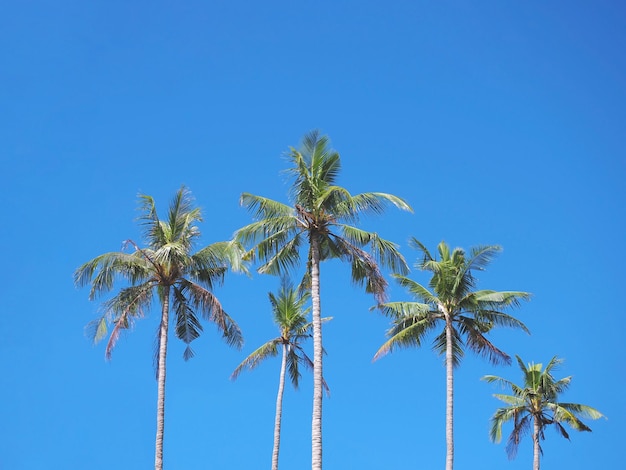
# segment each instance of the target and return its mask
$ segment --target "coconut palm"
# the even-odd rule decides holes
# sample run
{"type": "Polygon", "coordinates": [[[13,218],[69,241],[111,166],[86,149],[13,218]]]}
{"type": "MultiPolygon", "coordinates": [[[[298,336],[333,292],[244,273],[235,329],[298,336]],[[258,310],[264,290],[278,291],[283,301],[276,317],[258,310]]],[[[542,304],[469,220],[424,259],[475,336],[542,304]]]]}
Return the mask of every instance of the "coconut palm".
{"type": "Polygon", "coordinates": [[[595,419],[604,417],[598,410],[582,404],[558,402],[559,395],[568,389],[571,382],[571,376],[556,380],[551,373],[564,361],[554,356],[542,371],[543,364],[530,363],[526,366],[519,356],[515,356],[523,375],[523,385],[519,386],[503,378],[492,375],[485,376],[481,379],[491,383],[497,383],[512,390],[513,395],[495,394],[494,396],[508,405],[498,409],[491,419],[490,439],[498,444],[502,437],[502,428],[505,423],[513,420],[513,429],[508,439],[506,448],[509,458],[514,458],[522,437],[529,432],[532,425],[533,453],[533,470],[539,470],[542,451],[539,441],[545,439],[544,429],[553,424],[558,433],[569,440],[569,435],[563,424],[567,424],[576,431],[592,431],[589,427],[580,420],[579,416],[595,419]]]}
{"type": "Polygon", "coordinates": [[[340,155],[330,148],[328,138],[315,131],[304,136],[301,151],[291,148],[288,157],[292,165],[286,173],[294,179],[290,192],[291,206],[267,198],[246,193],[241,196],[241,204],[251,211],[256,221],[236,232],[236,238],[246,244],[253,244],[255,253],[262,264],[259,269],[260,273],[281,274],[299,264],[301,247],[307,251],[307,266],[304,284],[311,291],[314,350],[314,388],[312,422],[312,470],[322,470],[322,340],[320,290],[320,262],[328,259],[337,258],[349,262],[352,268],[352,280],[359,285],[364,285],[367,292],[374,294],[379,302],[383,300],[387,284],[379,268],[379,264],[400,272],[407,272],[406,262],[394,244],[381,238],[377,234],[356,228],[352,224],[357,223],[360,213],[381,213],[388,204],[410,211],[410,206],[401,198],[386,193],[367,193],[352,195],[344,188],[336,185],[340,170],[340,155]]]}
{"type": "MultiPolygon", "coordinates": [[[[281,335],[272,339],[262,345],[245,358],[232,374],[231,379],[235,380],[244,369],[253,369],[266,359],[278,355],[280,349],[282,353],[282,357],[276,406],[272,460],[272,470],[278,470],[278,463],[280,443],[282,414],[282,405],[286,374],[287,370],[294,388],[298,389],[300,376],[300,364],[312,370],[314,364],[302,348],[302,343],[311,336],[312,323],[308,322],[306,317],[311,309],[304,307],[310,298],[309,292],[300,293],[284,279],[277,296],[269,292],[269,297],[275,322],[279,329],[281,335]]],[[[323,382],[325,389],[329,392],[327,385],[323,382]]],[[[331,318],[322,318],[323,322],[331,318]]]]}
{"type": "Polygon", "coordinates": [[[485,335],[495,326],[515,327],[529,332],[523,323],[501,310],[518,305],[520,299],[529,299],[529,293],[513,291],[473,290],[478,282],[472,272],[483,270],[501,249],[497,246],[481,246],[472,248],[468,257],[463,249],[457,247],[452,251],[444,241],[438,245],[439,260],[433,257],[424,245],[413,237],[409,244],[421,252],[422,257],[416,264],[416,268],[433,273],[429,285],[432,291],[407,277],[400,275],[395,276],[401,285],[407,289],[418,301],[391,302],[380,305],[381,312],[392,318],[392,326],[387,333],[388,339],[375,354],[374,361],[399,347],[420,347],[426,335],[439,327],[444,327],[434,338],[433,349],[445,357],[446,373],[446,446],[446,470],[452,470],[454,458],[453,408],[454,388],[454,368],[459,365],[466,348],[484,357],[492,363],[510,363],[510,357],[490,342],[485,335]]]}
{"type": "Polygon", "coordinates": [[[166,220],[159,219],[153,198],[146,195],[140,195],[141,222],[146,245],[142,248],[132,240],[125,242],[122,251],[105,253],[80,266],[73,275],[77,286],[92,284],[88,299],[93,300],[113,290],[115,280],[124,280],[128,284],[115,295],[104,303],[104,314],[90,325],[94,341],[98,342],[107,335],[109,324],[112,328],[105,352],[106,359],[110,359],[112,351],[121,333],[129,328],[149,310],[156,295],[161,307],[160,325],[157,336],[157,381],[158,385],[155,469],[163,469],[163,447],[166,359],[170,309],[174,312],[176,336],[187,345],[183,355],[185,360],[194,356],[190,345],[203,331],[198,315],[215,324],[228,345],[240,348],[243,340],[239,327],[225,311],[212,291],[214,286],[221,283],[228,268],[242,270],[240,246],[234,242],[223,242],[212,244],[192,254],[192,250],[200,234],[197,223],[202,220],[200,208],[194,207],[191,193],[182,186],[173,197],[166,220]],[[130,246],[131,252],[123,251],[130,246]]]}

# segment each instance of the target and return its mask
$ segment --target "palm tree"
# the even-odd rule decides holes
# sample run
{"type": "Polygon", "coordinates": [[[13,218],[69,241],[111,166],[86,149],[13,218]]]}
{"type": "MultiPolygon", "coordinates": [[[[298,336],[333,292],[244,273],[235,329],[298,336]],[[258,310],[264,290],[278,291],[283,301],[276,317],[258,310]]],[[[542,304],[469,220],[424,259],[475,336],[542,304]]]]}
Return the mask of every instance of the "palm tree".
{"type": "MultiPolygon", "coordinates": [[[[272,470],[278,470],[278,462],[280,443],[282,412],[282,405],[286,373],[288,369],[289,376],[294,388],[298,388],[300,376],[300,363],[311,370],[314,364],[302,348],[302,342],[311,337],[312,323],[308,322],[306,317],[310,309],[304,307],[310,296],[308,292],[301,294],[283,278],[278,295],[269,293],[269,299],[271,304],[275,322],[280,331],[280,336],[276,337],[265,343],[250,354],[233,372],[231,379],[235,380],[244,369],[255,369],[265,358],[277,356],[280,348],[282,352],[282,357],[276,406],[272,460],[272,470]]],[[[326,392],[330,392],[327,385],[323,382],[326,392]]],[[[330,316],[321,320],[325,321],[330,320],[330,316]]]]}
{"type": "Polygon", "coordinates": [[[187,346],[184,352],[184,360],[194,357],[190,343],[200,335],[203,329],[197,314],[216,325],[228,345],[240,348],[243,341],[241,331],[212,292],[214,286],[221,283],[228,268],[243,270],[240,245],[233,242],[223,242],[212,244],[192,254],[192,249],[200,233],[196,223],[202,220],[200,209],[193,206],[193,201],[190,192],[182,186],[175,195],[170,205],[167,220],[159,220],[152,196],[140,195],[141,220],[146,246],[142,248],[132,240],[127,240],[122,250],[128,245],[134,249],[130,253],[123,251],[105,253],[80,266],[74,274],[75,284],[81,287],[91,283],[89,299],[94,300],[112,290],[115,280],[125,280],[128,285],[120,289],[116,295],[104,302],[104,315],[90,324],[94,341],[98,342],[107,335],[108,325],[113,326],[105,351],[106,358],[110,359],[112,351],[121,333],[131,327],[135,320],[144,316],[144,312],[150,309],[155,293],[161,304],[161,318],[157,338],[157,379],[158,385],[155,469],[162,470],[167,340],[170,310],[173,309],[175,320],[175,333],[187,346]]]}
{"type": "Polygon", "coordinates": [[[493,442],[500,443],[502,436],[502,425],[513,420],[514,426],[508,440],[506,448],[509,458],[514,458],[522,436],[528,433],[532,425],[532,434],[534,455],[533,464],[533,470],[540,470],[540,455],[543,453],[539,441],[544,439],[544,429],[550,425],[554,425],[558,433],[569,440],[569,435],[562,423],[566,423],[572,428],[578,431],[591,431],[591,429],[581,421],[580,416],[596,419],[604,417],[599,411],[589,406],[573,403],[563,403],[558,401],[559,395],[569,388],[572,376],[556,380],[551,372],[564,361],[554,356],[542,371],[542,363],[537,364],[531,363],[526,366],[519,356],[516,356],[519,366],[523,373],[523,386],[519,386],[501,377],[490,375],[485,376],[481,379],[491,383],[498,383],[505,387],[511,387],[512,395],[497,394],[493,395],[508,405],[497,410],[491,419],[490,437],[493,442]]]}
{"type": "Polygon", "coordinates": [[[491,343],[485,336],[494,326],[508,326],[528,331],[524,323],[501,311],[507,307],[519,305],[519,299],[529,299],[529,293],[512,291],[474,290],[477,282],[472,271],[483,270],[501,249],[497,246],[481,246],[471,249],[468,257],[462,248],[456,248],[451,252],[445,241],[438,244],[439,260],[435,259],[421,242],[412,237],[409,244],[421,252],[423,258],[415,264],[418,269],[433,272],[429,285],[432,291],[413,280],[401,275],[394,276],[419,302],[389,302],[379,306],[383,313],[392,318],[392,327],[387,331],[388,340],[382,345],[374,356],[375,361],[390,352],[396,347],[420,347],[425,335],[443,324],[443,330],[433,340],[433,349],[445,357],[446,371],[446,442],[447,446],[446,470],[452,470],[454,457],[453,418],[454,368],[459,365],[466,347],[493,363],[510,363],[510,357],[491,343]]]}
{"type": "Polygon", "coordinates": [[[379,263],[395,271],[406,272],[407,266],[396,245],[379,237],[376,233],[368,232],[348,224],[357,223],[360,213],[382,213],[388,203],[411,212],[410,206],[401,198],[386,193],[366,193],[352,195],[344,188],[336,185],[340,169],[340,155],[330,148],[328,138],[314,131],[304,137],[301,151],[291,148],[288,157],[292,165],[286,173],[295,179],[290,189],[291,206],[267,198],[246,193],[241,195],[241,204],[251,211],[256,221],[236,232],[236,238],[245,244],[254,243],[254,251],[263,264],[259,268],[260,273],[281,274],[299,263],[301,246],[307,248],[307,268],[304,283],[311,290],[314,349],[314,388],[312,422],[312,470],[322,470],[322,342],[320,288],[320,262],[332,258],[338,258],[351,264],[353,281],[359,285],[364,285],[367,292],[374,294],[379,302],[383,300],[387,284],[379,268],[379,263]],[[364,251],[368,245],[371,252],[364,251]]]}

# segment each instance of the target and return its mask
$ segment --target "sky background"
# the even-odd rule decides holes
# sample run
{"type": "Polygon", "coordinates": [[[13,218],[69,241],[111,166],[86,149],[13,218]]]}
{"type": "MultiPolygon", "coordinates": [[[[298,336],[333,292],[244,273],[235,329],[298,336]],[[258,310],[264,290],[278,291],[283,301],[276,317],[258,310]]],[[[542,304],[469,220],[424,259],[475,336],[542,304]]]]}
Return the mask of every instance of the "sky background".
{"type": "MultiPolygon", "coordinates": [[[[138,239],[137,194],[151,194],[163,211],[180,185],[188,185],[204,213],[202,244],[225,240],[252,219],[238,203],[239,194],[248,192],[287,202],[284,153],[312,129],[321,129],[342,156],[341,184],[352,192],[383,191],[403,197],[416,209],[413,215],[390,209],[384,216],[362,219],[362,225],[397,243],[411,265],[418,254],[406,245],[413,235],[433,250],[442,239],[454,246],[501,244],[505,250],[479,278],[479,288],[531,291],[534,299],[514,312],[533,332],[494,330],[492,340],[509,354],[545,364],[554,354],[566,360],[558,376],[574,375],[571,389],[562,399],[595,406],[609,418],[590,423],[594,433],[572,433],[571,443],[548,430],[543,459],[544,468],[616,468],[621,465],[625,378],[623,321],[626,87],[626,7],[620,1],[308,1],[26,1],[5,3],[0,20],[0,160],[2,269],[0,323],[0,470],[152,468],[157,390],[151,361],[159,314],[154,310],[119,342],[111,361],[104,361],[104,344],[92,346],[83,327],[99,314],[99,304],[87,301],[88,290],[73,287],[73,271],[100,253],[119,250],[124,239],[138,239]]],[[[445,461],[445,373],[443,362],[430,348],[397,351],[373,364],[371,358],[384,340],[389,321],[370,309],[375,300],[351,284],[348,266],[326,261],[321,270],[322,313],[335,319],[324,326],[325,376],[333,394],[324,403],[324,468],[330,470],[441,469],[445,461]]],[[[246,342],[242,351],[229,349],[210,324],[194,346],[196,357],[184,363],[182,343],[173,337],[169,349],[166,401],[165,466],[168,470],[269,468],[279,360],[272,360],[232,382],[229,374],[250,351],[276,335],[266,294],[280,285],[273,277],[230,275],[215,293],[242,328],[246,342]]],[[[500,403],[491,395],[501,390],[478,379],[492,373],[520,382],[518,367],[495,367],[469,354],[456,372],[455,469],[529,469],[533,460],[530,438],[523,440],[516,460],[508,462],[503,444],[495,445],[488,440],[489,418],[500,403]]],[[[310,466],[311,377],[306,373],[299,391],[285,389],[281,469],[300,470],[310,466]]],[[[409,299],[399,286],[389,283],[391,300],[409,299]]],[[[413,268],[410,277],[427,284],[428,276],[413,268]]]]}

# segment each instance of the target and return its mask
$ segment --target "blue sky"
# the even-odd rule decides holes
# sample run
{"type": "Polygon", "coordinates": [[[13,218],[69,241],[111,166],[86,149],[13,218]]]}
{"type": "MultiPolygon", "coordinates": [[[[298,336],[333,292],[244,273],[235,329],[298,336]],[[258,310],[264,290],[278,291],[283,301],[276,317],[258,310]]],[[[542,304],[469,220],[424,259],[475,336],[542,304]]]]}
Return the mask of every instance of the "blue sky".
{"type": "MultiPolygon", "coordinates": [[[[153,466],[156,399],[152,354],[158,316],[154,311],[120,341],[110,362],[105,362],[103,345],[91,346],[83,327],[98,314],[98,305],[71,284],[74,268],[102,252],[119,250],[123,239],[138,238],[136,203],[138,193],[151,194],[162,209],[182,183],[189,187],[204,212],[203,244],[224,240],[252,219],[237,203],[242,191],[287,201],[284,152],[311,129],[320,128],[343,157],[341,184],[353,192],[382,191],[405,197],[416,210],[412,215],[391,210],[382,217],[363,219],[362,225],[397,243],[411,264],[417,255],[406,244],[413,235],[433,249],[444,238],[452,247],[499,243],[505,250],[480,278],[480,287],[530,291],[534,298],[515,313],[533,332],[495,331],[491,339],[504,350],[527,361],[546,362],[554,355],[567,359],[560,373],[575,376],[565,399],[598,407],[609,419],[590,423],[594,433],[574,434],[570,443],[549,430],[544,446],[544,468],[617,468],[625,410],[620,394],[625,387],[624,342],[619,321],[624,315],[623,296],[626,108],[626,10],[621,2],[539,1],[431,2],[313,1],[58,2],[35,0],[6,4],[0,19],[2,112],[0,116],[3,263],[0,356],[0,468],[8,470],[146,468],[153,466]]],[[[438,469],[445,464],[445,384],[443,361],[428,348],[398,351],[373,364],[371,358],[384,339],[388,321],[369,309],[374,300],[350,284],[348,267],[330,261],[322,266],[322,309],[335,320],[325,326],[325,374],[333,395],[324,403],[324,464],[326,469],[438,469]]],[[[275,334],[266,293],[279,287],[274,277],[230,275],[216,293],[243,330],[246,342],[243,351],[229,350],[210,325],[195,344],[196,358],[184,363],[181,343],[172,339],[168,358],[165,463],[168,470],[269,468],[278,359],[231,382],[228,375],[249,352],[275,334]]],[[[498,405],[494,387],[478,380],[485,373],[520,380],[517,367],[495,367],[469,354],[456,373],[456,469],[530,469],[532,446],[526,438],[515,461],[508,462],[503,446],[488,442],[488,420],[498,405]]],[[[310,463],[311,380],[305,376],[300,391],[286,390],[280,468],[300,470],[310,463]]],[[[400,287],[390,284],[391,299],[408,299],[400,287]]],[[[426,284],[428,276],[413,269],[412,277],[426,284]]]]}

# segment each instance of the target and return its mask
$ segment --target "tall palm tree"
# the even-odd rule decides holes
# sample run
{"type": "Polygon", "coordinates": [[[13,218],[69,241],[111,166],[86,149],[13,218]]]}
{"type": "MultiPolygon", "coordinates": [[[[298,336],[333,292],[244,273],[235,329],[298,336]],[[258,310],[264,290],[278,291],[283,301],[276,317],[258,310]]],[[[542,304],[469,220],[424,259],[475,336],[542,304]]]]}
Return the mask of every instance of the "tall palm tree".
{"type": "Polygon", "coordinates": [[[512,390],[512,395],[497,394],[493,395],[508,405],[497,410],[491,419],[490,437],[493,442],[500,443],[502,436],[502,426],[509,421],[513,421],[513,429],[508,439],[506,448],[509,458],[514,458],[519,444],[523,435],[528,433],[532,425],[533,452],[533,470],[540,470],[540,456],[543,452],[539,441],[544,439],[544,429],[550,425],[554,425],[559,434],[568,439],[569,435],[562,423],[568,424],[574,430],[591,432],[590,428],[581,421],[580,416],[596,419],[604,417],[599,411],[591,407],[580,404],[558,402],[559,395],[569,388],[572,376],[556,380],[551,372],[564,361],[554,356],[542,371],[542,364],[530,363],[526,366],[519,356],[515,356],[523,375],[523,385],[519,386],[503,378],[492,375],[485,376],[481,379],[491,383],[497,383],[512,390]]]}
{"type": "Polygon", "coordinates": [[[320,262],[332,258],[338,258],[351,264],[353,281],[359,285],[364,285],[367,292],[374,294],[379,302],[383,300],[387,284],[379,268],[379,263],[398,272],[406,272],[407,266],[396,245],[379,237],[376,233],[368,232],[349,224],[357,223],[360,213],[382,213],[388,203],[407,211],[413,210],[403,199],[386,193],[366,193],[352,195],[344,188],[336,185],[340,169],[340,155],[330,148],[328,138],[315,131],[304,136],[301,150],[291,149],[288,156],[292,166],[286,171],[294,180],[290,190],[291,206],[267,198],[246,193],[241,195],[241,204],[251,211],[256,221],[236,232],[236,238],[245,244],[252,243],[256,254],[263,264],[258,268],[261,273],[280,274],[299,264],[300,248],[307,248],[307,268],[304,282],[311,292],[313,320],[314,354],[314,388],[312,422],[312,470],[322,470],[322,341],[320,287],[320,262]],[[370,253],[365,250],[369,245],[370,253]]]}
{"type": "MultiPolygon", "coordinates": [[[[280,444],[282,413],[282,405],[286,374],[287,370],[293,386],[297,389],[301,375],[300,370],[301,364],[308,368],[313,369],[313,363],[302,348],[302,342],[311,337],[312,323],[308,322],[306,317],[311,309],[304,307],[310,298],[309,292],[299,294],[297,290],[284,279],[278,294],[269,293],[269,297],[275,322],[280,331],[280,336],[276,337],[265,343],[250,354],[233,372],[231,379],[235,380],[244,369],[254,369],[265,359],[278,355],[280,348],[282,356],[277,397],[274,430],[274,440],[272,458],[272,470],[278,470],[278,461],[280,444]]],[[[329,392],[327,385],[323,382],[325,389],[329,392]]],[[[330,320],[329,316],[322,321],[330,320]]]]}
{"type": "Polygon", "coordinates": [[[453,470],[454,452],[453,414],[454,382],[453,369],[460,364],[466,348],[484,357],[492,363],[510,363],[510,357],[491,343],[485,336],[495,326],[509,326],[529,332],[523,323],[501,310],[518,305],[520,299],[529,299],[529,293],[512,291],[474,290],[477,282],[472,271],[483,270],[501,249],[497,246],[481,246],[472,248],[468,257],[463,249],[455,248],[452,252],[445,242],[438,244],[439,260],[435,259],[423,244],[413,237],[409,244],[421,252],[422,258],[416,264],[416,268],[433,273],[428,286],[432,291],[405,276],[395,275],[397,279],[419,302],[391,302],[380,305],[382,312],[392,318],[392,326],[387,333],[389,339],[382,345],[374,356],[374,361],[390,352],[396,347],[420,347],[425,336],[440,326],[444,328],[433,340],[433,349],[445,357],[447,398],[446,403],[446,470],[453,470]]]}
{"type": "Polygon", "coordinates": [[[105,357],[110,360],[112,351],[121,333],[131,327],[135,320],[144,316],[144,312],[150,309],[155,293],[161,305],[161,318],[157,338],[157,379],[158,385],[155,469],[160,470],[163,465],[163,447],[166,359],[170,310],[173,309],[175,320],[175,333],[187,346],[184,352],[185,361],[194,356],[190,344],[203,330],[198,314],[217,326],[227,344],[240,348],[243,341],[241,331],[212,292],[214,286],[221,283],[229,267],[238,270],[244,269],[241,260],[242,250],[236,242],[223,242],[212,244],[192,254],[192,250],[200,234],[196,223],[202,220],[200,209],[195,207],[190,192],[182,186],[172,199],[166,221],[159,219],[153,198],[146,195],[140,195],[141,222],[146,245],[142,248],[132,240],[127,240],[122,250],[129,246],[133,249],[130,253],[125,251],[105,253],[80,266],[75,272],[74,279],[77,286],[92,284],[88,299],[93,300],[113,290],[115,280],[125,280],[127,284],[115,296],[104,302],[104,315],[90,324],[95,343],[107,335],[108,325],[113,326],[106,348],[105,357]]]}

